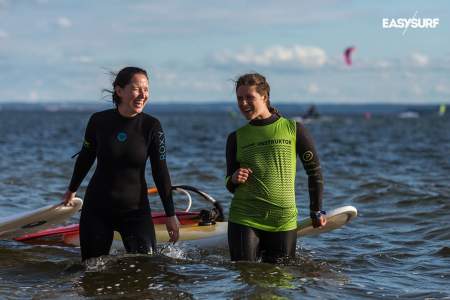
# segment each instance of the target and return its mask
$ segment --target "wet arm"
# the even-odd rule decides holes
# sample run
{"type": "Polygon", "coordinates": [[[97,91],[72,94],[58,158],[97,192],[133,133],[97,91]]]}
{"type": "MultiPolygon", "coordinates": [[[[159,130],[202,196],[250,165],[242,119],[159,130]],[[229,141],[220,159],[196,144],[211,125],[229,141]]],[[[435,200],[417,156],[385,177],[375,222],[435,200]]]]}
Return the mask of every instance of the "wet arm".
{"type": "Polygon", "coordinates": [[[172,195],[171,185],[171,181],[166,161],[166,155],[165,136],[161,126],[158,121],[158,124],[154,128],[151,133],[151,140],[149,150],[149,154],[151,165],[152,171],[152,175],[163,205],[167,217],[175,216],[175,212],[172,195]]]}
{"type": "Polygon", "coordinates": [[[73,174],[69,185],[69,189],[72,193],[76,192],[80,185],[83,180],[92,166],[96,158],[96,149],[97,145],[96,136],[95,119],[94,114],[90,119],[86,128],[85,136],[82,148],[78,155],[74,168],[73,174]]]}
{"type": "Polygon", "coordinates": [[[308,178],[308,185],[310,201],[310,211],[317,211],[322,210],[323,182],[320,164],[319,157],[315,149],[313,140],[308,131],[303,125],[297,122],[297,126],[296,149],[299,157],[307,174],[308,178]]]}
{"type": "Polygon", "coordinates": [[[235,190],[237,186],[232,182],[231,178],[234,172],[239,168],[239,164],[236,158],[237,149],[236,136],[236,132],[232,132],[228,137],[227,139],[226,150],[226,162],[227,166],[226,183],[226,188],[227,188],[229,192],[234,193],[235,190]]]}

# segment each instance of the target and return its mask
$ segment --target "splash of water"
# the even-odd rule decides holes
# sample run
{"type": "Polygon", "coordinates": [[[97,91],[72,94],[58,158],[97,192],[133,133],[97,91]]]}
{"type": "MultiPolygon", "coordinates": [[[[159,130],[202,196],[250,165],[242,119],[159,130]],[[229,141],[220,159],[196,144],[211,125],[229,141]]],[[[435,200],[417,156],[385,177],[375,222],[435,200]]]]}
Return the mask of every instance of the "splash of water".
{"type": "Polygon", "coordinates": [[[162,247],[161,248],[158,252],[159,253],[163,255],[171,258],[178,259],[186,260],[189,258],[188,257],[185,251],[180,247],[176,246],[173,244],[167,244],[162,247]]]}

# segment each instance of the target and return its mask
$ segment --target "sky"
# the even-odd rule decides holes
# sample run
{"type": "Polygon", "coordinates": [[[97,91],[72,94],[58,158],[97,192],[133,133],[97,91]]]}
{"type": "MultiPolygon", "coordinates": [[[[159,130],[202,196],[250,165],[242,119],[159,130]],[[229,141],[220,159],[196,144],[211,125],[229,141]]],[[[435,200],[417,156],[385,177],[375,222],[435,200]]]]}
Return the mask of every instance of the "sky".
{"type": "Polygon", "coordinates": [[[235,102],[234,82],[240,74],[256,72],[265,75],[271,85],[271,103],[388,103],[421,104],[450,103],[450,3],[444,0],[350,1],[328,0],[309,1],[297,0],[266,1],[234,0],[221,1],[189,0],[160,1],[78,0],[0,0],[0,102],[61,103],[103,101],[107,95],[101,90],[111,88],[111,73],[129,65],[145,68],[150,75],[150,100],[159,103],[194,102],[235,102]],[[382,19],[413,18],[439,18],[439,24],[434,28],[383,28],[382,19]],[[355,46],[350,67],[343,62],[343,51],[350,46],[355,46]]]}

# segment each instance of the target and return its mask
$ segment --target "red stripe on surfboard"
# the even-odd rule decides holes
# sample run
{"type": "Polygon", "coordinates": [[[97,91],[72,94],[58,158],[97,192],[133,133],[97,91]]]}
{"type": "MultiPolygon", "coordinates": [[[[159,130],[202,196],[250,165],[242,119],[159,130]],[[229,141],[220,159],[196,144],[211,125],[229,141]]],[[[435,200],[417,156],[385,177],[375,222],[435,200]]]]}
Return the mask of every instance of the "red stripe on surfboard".
{"type": "Polygon", "coordinates": [[[34,233],[21,236],[22,237],[15,238],[15,240],[19,241],[23,241],[50,236],[55,235],[65,234],[72,233],[78,233],[79,231],[79,224],[74,224],[66,226],[65,226],[48,229],[44,230],[34,233]]]}
{"type": "MultiPolygon", "coordinates": [[[[79,224],[73,224],[71,225],[58,227],[44,230],[34,233],[21,236],[14,240],[21,241],[25,241],[40,238],[59,235],[66,234],[79,234],[79,224]]],[[[179,220],[181,225],[191,225],[199,223],[199,212],[175,212],[179,220]]],[[[166,220],[165,213],[159,212],[152,212],[153,224],[165,224],[166,220]]]]}

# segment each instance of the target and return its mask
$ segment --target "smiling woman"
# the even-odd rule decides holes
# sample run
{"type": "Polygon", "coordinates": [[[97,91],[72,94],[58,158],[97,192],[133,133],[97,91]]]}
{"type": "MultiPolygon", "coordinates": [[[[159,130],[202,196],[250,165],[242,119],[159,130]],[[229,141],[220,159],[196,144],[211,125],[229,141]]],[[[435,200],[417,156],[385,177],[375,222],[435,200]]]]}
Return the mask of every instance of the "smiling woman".
{"type": "Polygon", "coordinates": [[[64,202],[67,206],[72,204],[77,189],[97,158],[97,167],[86,191],[84,204],[80,220],[80,241],[82,260],[108,254],[113,240],[113,231],[119,231],[126,250],[133,253],[150,253],[155,250],[156,244],[155,233],[147,197],[147,185],[145,179],[145,168],[147,159],[150,158],[153,177],[162,201],[167,218],[166,226],[171,240],[175,242],[178,238],[178,221],[175,215],[171,189],[171,182],[166,163],[164,132],[159,121],[150,115],[143,113],[143,109],[149,98],[148,76],[145,70],[134,67],[126,67],[118,73],[113,83],[112,99],[117,108],[96,113],[92,115],[87,125],[84,143],[76,162],[71,182],[64,196],[64,202]]]}
{"type": "Polygon", "coordinates": [[[119,72],[113,84],[114,90],[113,95],[113,101],[121,114],[125,116],[132,117],[139,113],[141,113],[149,97],[149,89],[148,76],[145,70],[134,67],[126,67],[119,72]]]}
{"type": "Polygon", "coordinates": [[[226,186],[229,191],[234,194],[230,208],[228,238],[231,259],[235,261],[240,260],[256,261],[260,258],[266,262],[276,262],[287,257],[291,258],[295,256],[297,233],[297,213],[295,195],[296,156],[299,156],[308,175],[310,198],[310,214],[314,228],[326,225],[326,219],[321,211],[322,201],[322,177],[317,153],[306,129],[300,124],[282,117],[278,111],[270,105],[270,87],[264,76],[257,74],[244,74],[236,81],[236,93],[239,109],[249,123],[229,135],[226,148],[227,171],[226,186]]]}

